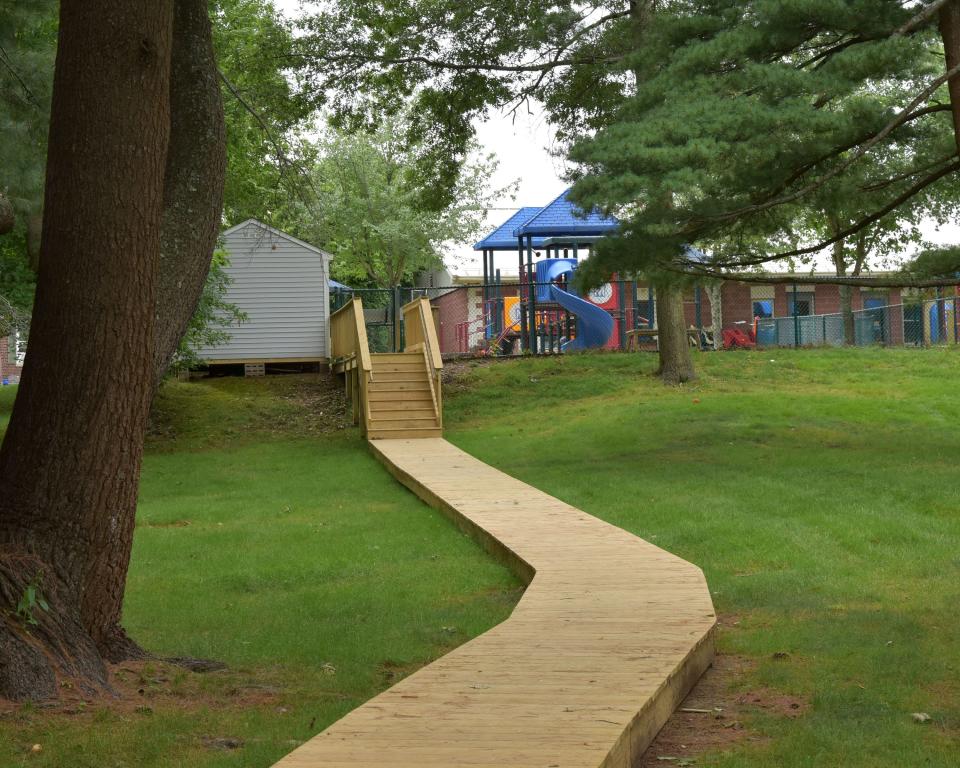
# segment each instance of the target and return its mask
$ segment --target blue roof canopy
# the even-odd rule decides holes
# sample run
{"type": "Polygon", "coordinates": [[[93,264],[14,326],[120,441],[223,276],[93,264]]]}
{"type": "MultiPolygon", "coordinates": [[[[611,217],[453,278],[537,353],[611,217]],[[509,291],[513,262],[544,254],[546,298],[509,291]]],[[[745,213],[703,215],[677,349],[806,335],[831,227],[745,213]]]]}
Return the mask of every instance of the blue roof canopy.
{"type": "MultiPolygon", "coordinates": [[[[484,239],[474,245],[474,250],[478,251],[487,250],[515,250],[518,246],[517,235],[514,234],[516,229],[541,212],[542,207],[524,207],[519,210],[484,239]]],[[[536,238],[533,246],[540,247],[536,238]]]]}
{"type": "Polygon", "coordinates": [[[571,190],[567,189],[556,199],[514,230],[514,237],[530,235],[543,237],[572,235],[597,236],[611,233],[619,226],[619,222],[611,217],[604,216],[595,210],[585,213],[568,198],[571,190]]]}

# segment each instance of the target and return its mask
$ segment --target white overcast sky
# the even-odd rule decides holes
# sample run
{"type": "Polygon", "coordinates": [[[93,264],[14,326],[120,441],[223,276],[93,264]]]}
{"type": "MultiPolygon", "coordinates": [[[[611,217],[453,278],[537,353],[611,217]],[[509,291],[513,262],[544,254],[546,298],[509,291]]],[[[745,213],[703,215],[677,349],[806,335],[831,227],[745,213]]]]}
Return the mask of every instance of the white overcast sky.
{"type": "MultiPolygon", "coordinates": [[[[568,186],[563,180],[565,169],[563,160],[552,156],[550,150],[553,143],[553,133],[542,112],[519,110],[515,115],[498,111],[490,111],[486,120],[477,122],[477,137],[484,151],[495,154],[499,162],[499,167],[493,181],[493,188],[503,188],[515,181],[520,181],[514,200],[508,197],[496,201],[494,205],[502,210],[491,210],[487,216],[491,230],[505,220],[519,207],[544,205],[560,194],[568,186]]],[[[482,274],[482,263],[469,246],[451,249],[445,261],[452,274],[482,274]]],[[[932,222],[924,228],[924,235],[934,243],[960,243],[960,217],[955,222],[939,229],[932,222]]],[[[280,11],[291,17],[298,15],[302,6],[310,7],[310,0],[274,0],[280,11]]],[[[507,253],[496,256],[496,266],[502,269],[504,274],[517,273],[516,254],[507,253]]],[[[830,269],[827,257],[817,262],[816,269],[830,269]]]]}

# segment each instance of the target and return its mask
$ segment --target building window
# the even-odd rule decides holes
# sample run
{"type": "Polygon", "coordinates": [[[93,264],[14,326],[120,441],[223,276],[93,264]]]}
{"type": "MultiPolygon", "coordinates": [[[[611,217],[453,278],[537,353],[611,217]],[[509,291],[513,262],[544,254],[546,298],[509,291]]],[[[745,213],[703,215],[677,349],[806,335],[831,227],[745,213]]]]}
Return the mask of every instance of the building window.
{"type": "Polygon", "coordinates": [[[750,289],[753,317],[766,318],[771,318],[774,314],[774,286],[751,286],[750,289]]]}
{"type": "Polygon", "coordinates": [[[808,316],[815,314],[814,292],[797,292],[788,289],[787,294],[789,315],[808,316]]]}

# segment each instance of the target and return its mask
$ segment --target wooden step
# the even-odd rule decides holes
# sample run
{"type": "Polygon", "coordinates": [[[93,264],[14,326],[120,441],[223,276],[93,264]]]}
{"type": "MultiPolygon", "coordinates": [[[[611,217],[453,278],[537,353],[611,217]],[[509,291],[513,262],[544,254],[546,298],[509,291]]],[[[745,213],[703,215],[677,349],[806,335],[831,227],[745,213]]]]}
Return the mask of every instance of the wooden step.
{"type": "Polygon", "coordinates": [[[390,362],[384,363],[373,363],[373,369],[375,376],[384,372],[413,372],[426,374],[425,362],[421,359],[419,362],[415,361],[410,362],[394,363],[390,362]]]}
{"type": "Polygon", "coordinates": [[[426,379],[420,380],[404,380],[400,381],[392,380],[379,381],[375,379],[369,385],[369,392],[400,391],[426,391],[429,395],[430,389],[429,383],[426,379]]]}
{"type": "Polygon", "coordinates": [[[416,352],[392,353],[375,353],[371,354],[371,359],[374,365],[380,362],[404,362],[414,360],[424,361],[423,351],[416,352]]]}
{"type": "Polygon", "coordinates": [[[383,371],[374,369],[373,374],[372,381],[407,381],[411,380],[420,381],[427,381],[427,375],[425,369],[422,367],[418,369],[404,371],[402,370],[389,370],[383,371]]]}
{"type": "Polygon", "coordinates": [[[442,429],[434,427],[432,428],[408,429],[391,429],[375,428],[371,427],[368,434],[368,439],[372,440],[389,439],[404,439],[437,438],[442,437],[442,429]]]}
{"type": "Polygon", "coordinates": [[[435,416],[432,413],[429,417],[423,418],[374,418],[371,412],[370,427],[371,430],[381,431],[385,429],[407,429],[436,428],[438,427],[435,416]]]}
{"type": "Polygon", "coordinates": [[[402,403],[411,407],[419,407],[420,403],[428,404],[432,407],[433,399],[428,387],[420,389],[405,389],[401,390],[388,388],[378,389],[373,389],[368,392],[368,399],[371,404],[378,403],[402,403]]]}
{"type": "Polygon", "coordinates": [[[370,404],[371,419],[376,421],[392,419],[436,419],[436,413],[431,402],[422,404],[418,403],[411,407],[400,408],[396,402],[379,402],[370,404]]]}

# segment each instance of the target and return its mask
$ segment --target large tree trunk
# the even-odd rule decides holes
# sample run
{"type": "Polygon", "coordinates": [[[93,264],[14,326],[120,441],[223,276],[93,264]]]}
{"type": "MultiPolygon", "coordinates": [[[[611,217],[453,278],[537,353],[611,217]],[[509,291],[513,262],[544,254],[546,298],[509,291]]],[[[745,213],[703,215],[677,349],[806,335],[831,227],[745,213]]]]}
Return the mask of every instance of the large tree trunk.
{"type": "MultiPolygon", "coordinates": [[[[947,72],[960,64],[960,0],[951,0],[942,7],[939,14],[939,27],[945,50],[946,66],[947,72]]],[[[948,82],[948,88],[951,99],[952,112],[957,150],[960,152],[960,75],[954,75],[948,82]]]]}
{"type": "Polygon", "coordinates": [[[221,226],[226,160],[224,115],[206,0],[175,0],[174,40],[171,69],[171,135],[166,168],[156,324],[155,377],[157,384],[165,373],[195,311],[202,293],[221,226]]]}
{"type": "Polygon", "coordinates": [[[694,380],[696,376],[686,331],[682,289],[675,286],[662,286],[656,289],[656,310],[658,330],[659,366],[658,373],[666,384],[678,384],[694,380]]]}
{"type": "Polygon", "coordinates": [[[706,289],[711,305],[711,323],[713,331],[713,349],[717,351],[721,350],[723,346],[722,328],[723,324],[722,301],[722,289],[723,283],[719,280],[715,281],[711,281],[706,284],[706,289]]]}
{"type": "Polygon", "coordinates": [[[843,326],[844,338],[844,344],[848,346],[852,346],[856,344],[855,322],[852,304],[852,287],[847,285],[843,285],[839,287],[839,293],[843,326]]]}
{"type": "Polygon", "coordinates": [[[0,235],[7,234],[13,229],[15,222],[15,216],[13,207],[8,198],[0,190],[0,235]]]}
{"type": "Polygon", "coordinates": [[[61,0],[58,49],[51,114],[40,269],[30,337],[31,349],[0,456],[0,596],[0,696],[17,699],[55,696],[58,675],[75,676],[91,688],[107,684],[101,659],[80,617],[91,598],[88,576],[109,558],[94,548],[102,542],[129,553],[134,519],[122,513],[135,505],[144,434],[153,387],[154,362],[154,322],[165,167],[170,122],[169,85],[173,0],[120,4],[102,0],[61,0]],[[34,606],[29,612],[38,625],[27,631],[27,624],[9,611],[29,584],[39,585],[50,607],[34,606]]]}
{"type": "MultiPolygon", "coordinates": [[[[211,27],[205,0],[174,0],[174,30],[170,82],[171,131],[165,171],[164,200],[160,247],[160,263],[155,310],[155,339],[152,378],[155,389],[159,384],[194,313],[206,279],[220,227],[226,159],[223,109],[213,49],[211,27]]],[[[125,634],[120,623],[130,547],[119,547],[107,536],[94,542],[94,550],[99,553],[88,574],[82,620],[103,655],[112,662],[143,654],[125,634]]],[[[130,505],[116,512],[125,527],[134,527],[135,503],[132,499],[130,505]]]]}

